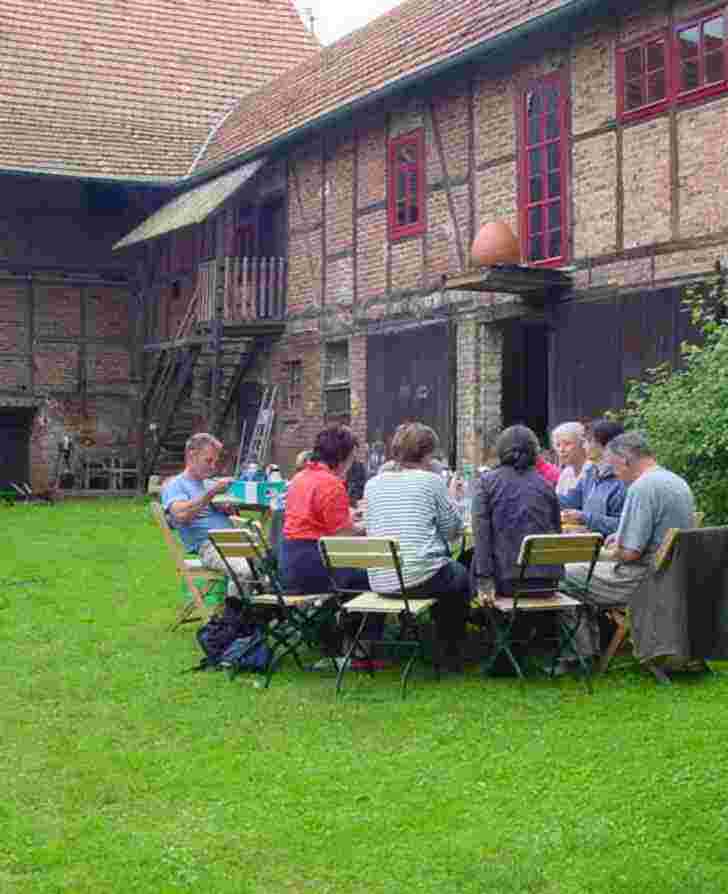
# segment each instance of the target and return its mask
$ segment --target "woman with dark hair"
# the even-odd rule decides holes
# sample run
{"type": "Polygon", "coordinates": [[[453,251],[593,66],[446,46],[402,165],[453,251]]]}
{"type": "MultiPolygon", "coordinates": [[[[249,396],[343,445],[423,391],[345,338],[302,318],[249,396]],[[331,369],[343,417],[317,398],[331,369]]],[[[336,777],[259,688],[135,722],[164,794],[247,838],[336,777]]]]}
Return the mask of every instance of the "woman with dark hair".
{"type": "MultiPolygon", "coordinates": [[[[355,529],[345,482],[358,442],[348,426],[333,424],[318,433],[310,459],[292,480],[286,496],[286,505],[279,556],[282,583],[287,592],[304,594],[330,591],[330,581],[319,552],[318,541],[320,537],[361,533],[355,529]]],[[[344,588],[365,590],[369,587],[365,570],[337,570],[337,583],[344,588]]]]}
{"type": "MultiPolygon", "coordinates": [[[[469,578],[466,568],[451,558],[448,544],[459,537],[463,530],[463,523],[455,501],[458,482],[453,477],[449,492],[442,476],[433,471],[433,455],[439,446],[438,435],[430,428],[417,422],[400,425],[395,433],[391,448],[395,463],[391,471],[383,470],[368,481],[365,490],[367,535],[378,537],[390,537],[399,539],[404,583],[409,595],[438,596],[438,601],[432,612],[441,649],[441,663],[453,670],[460,669],[462,644],[465,638],[465,622],[470,596],[469,578]]],[[[394,572],[371,570],[369,574],[372,589],[381,594],[399,593],[401,588],[394,572]]]]}
{"type": "MultiPolygon", "coordinates": [[[[538,438],[527,426],[517,425],[504,430],[497,440],[495,447],[499,463],[495,469],[482,475],[474,487],[472,511],[474,557],[471,569],[474,590],[487,597],[512,595],[520,571],[516,564],[523,538],[529,535],[561,532],[559,503],[553,487],[536,471],[535,464],[539,451],[538,438]]],[[[552,589],[563,572],[562,566],[536,566],[527,573],[530,588],[552,589]]]]}
{"type": "Polygon", "coordinates": [[[587,468],[578,480],[575,487],[566,494],[559,497],[563,523],[583,525],[591,531],[601,533],[606,536],[616,532],[625,500],[626,490],[624,483],[617,478],[611,465],[603,459],[606,446],[612,439],[623,433],[623,426],[617,422],[605,418],[593,424],[586,443],[587,457],[594,464],[587,468]]]}

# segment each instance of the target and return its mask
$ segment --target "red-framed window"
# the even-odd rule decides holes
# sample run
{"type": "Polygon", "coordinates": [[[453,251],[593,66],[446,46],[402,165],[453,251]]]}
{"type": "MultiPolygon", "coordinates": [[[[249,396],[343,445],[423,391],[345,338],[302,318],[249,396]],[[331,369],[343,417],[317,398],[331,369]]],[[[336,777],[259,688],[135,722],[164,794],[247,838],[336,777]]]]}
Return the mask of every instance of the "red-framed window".
{"type": "Polygon", "coordinates": [[[564,79],[559,72],[531,83],[523,92],[521,102],[521,159],[520,198],[522,255],[529,264],[559,265],[567,260],[568,250],[567,204],[567,108],[564,79]]]}
{"type": "Polygon", "coordinates": [[[617,98],[618,114],[622,120],[641,118],[662,111],[670,105],[697,100],[728,91],[728,7],[722,6],[704,13],[699,17],[675,24],[671,32],[666,30],[648,35],[635,42],[617,48],[617,98]]]}
{"type": "Polygon", "coordinates": [[[678,98],[718,92],[727,88],[726,77],[728,69],[726,62],[727,35],[725,9],[718,9],[690,22],[680,24],[675,27],[675,38],[674,45],[676,76],[676,93],[678,98]]]}
{"type": "Polygon", "coordinates": [[[669,40],[665,31],[644,37],[639,41],[617,49],[618,114],[624,119],[636,117],[662,110],[669,101],[671,88],[669,40]]]}
{"type": "Polygon", "coordinates": [[[389,140],[388,193],[389,233],[391,239],[420,234],[425,230],[425,145],[423,129],[389,140]]]}

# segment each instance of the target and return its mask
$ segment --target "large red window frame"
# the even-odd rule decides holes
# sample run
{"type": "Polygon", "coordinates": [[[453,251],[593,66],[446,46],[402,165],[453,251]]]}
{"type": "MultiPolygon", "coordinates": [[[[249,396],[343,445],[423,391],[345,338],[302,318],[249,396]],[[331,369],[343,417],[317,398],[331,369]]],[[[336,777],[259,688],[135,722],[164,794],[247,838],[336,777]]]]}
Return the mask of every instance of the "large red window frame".
{"type": "Polygon", "coordinates": [[[671,32],[667,29],[652,33],[626,45],[617,47],[617,111],[621,120],[626,121],[648,117],[676,104],[691,102],[728,91],[728,8],[724,5],[705,12],[698,17],[675,24],[671,32]],[[634,101],[640,92],[644,101],[638,105],[634,101]],[[659,83],[664,83],[664,95],[660,96],[659,83]],[[661,52],[663,65],[659,66],[658,57],[661,52]],[[642,70],[637,71],[639,57],[642,70]]]}
{"type": "Polygon", "coordinates": [[[424,132],[420,130],[392,139],[389,144],[388,175],[388,211],[390,239],[421,234],[426,228],[425,211],[425,151],[424,132]]]}
{"type": "Polygon", "coordinates": [[[630,120],[659,112],[669,105],[672,87],[671,57],[669,36],[668,32],[663,30],[646,36],[617,50],[617,93],[618,113],[621,119],[630,120]]]}
{"type": "Polygon", "coordinates": [[[725,7],[721,7],[706,13],[690,21],[676,25],[674,31],[673,52],[675,73],[674,84],[676,97],[681,100],[722,92],[728,88],[728,39],[728,32],[725,7]]]}
{"type": "Polygon", "coordinates": [[[560,72],[530,83],[522,93],[520,131],[520,225],[522,257],[530,264],[545,266],[556,266],[565,262],[568,255],[568,227],[567,206],[568,200],[567,109],[565,80],[560,72]]]}

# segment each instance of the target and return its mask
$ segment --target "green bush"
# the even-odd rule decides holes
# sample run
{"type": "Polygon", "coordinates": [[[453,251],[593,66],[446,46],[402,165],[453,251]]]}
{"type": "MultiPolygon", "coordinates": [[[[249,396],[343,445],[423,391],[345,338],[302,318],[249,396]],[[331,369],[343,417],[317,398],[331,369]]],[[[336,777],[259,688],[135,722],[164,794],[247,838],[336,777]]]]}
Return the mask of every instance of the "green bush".
{"type": "Polygon", "coordinates": [[[724,319],[726,306],[726,285],[722,273],[718,272],[698,285],[686,289],[683,304],[703,338],[700,344],[682,343],[683,367],[676,370],[665,364],[650,370],[646,379],[628,383],[626,407],[620,414],[627,429],[639,428],[648,434],[660,463],[686,479],[693,489],[699,509],[705,513],[707,524],[728,524],[728,320],[724,319]]]}

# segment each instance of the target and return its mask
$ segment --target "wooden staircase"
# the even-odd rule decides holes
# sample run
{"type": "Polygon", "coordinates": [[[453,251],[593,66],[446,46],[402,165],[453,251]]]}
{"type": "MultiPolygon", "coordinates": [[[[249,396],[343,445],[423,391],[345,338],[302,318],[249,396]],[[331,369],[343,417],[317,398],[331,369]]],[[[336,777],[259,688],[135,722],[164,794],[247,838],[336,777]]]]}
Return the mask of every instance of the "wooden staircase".
{"type": "Polygon", "coordinates": [[[148,438],[144,464],[145,476],[177,474],[184,466],[184,444],[193,432],[206,430],[222,438],[232,410],[237,402],[239,387],[262,347],[281,334],[284,328],[284,267],[282,261],[276,265],[260,262],[254,276],[235,275],[227,261],[224,271],[223,312],[218,319],[214,317],[215,297],[219,277],[210,263],[200,265],[197,284],[184,316],[171,340],[150,345],[146,349],[158,352],[145,392],[143,410],[148,438]]]}

